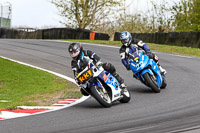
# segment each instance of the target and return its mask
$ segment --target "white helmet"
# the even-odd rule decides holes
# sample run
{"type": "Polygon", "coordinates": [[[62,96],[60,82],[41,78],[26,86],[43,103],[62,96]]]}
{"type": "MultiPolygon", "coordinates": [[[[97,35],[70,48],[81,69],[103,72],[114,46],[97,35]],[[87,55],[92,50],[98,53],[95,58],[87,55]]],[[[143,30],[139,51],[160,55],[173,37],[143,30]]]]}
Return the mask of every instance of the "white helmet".
{"type": "Polygon", "coordinates": [[[131,34],[127,31],[125,31],[121,33],[120,38],[121,41],[123,45],[128,46],[131,44],[132,38],[131,34]]]}

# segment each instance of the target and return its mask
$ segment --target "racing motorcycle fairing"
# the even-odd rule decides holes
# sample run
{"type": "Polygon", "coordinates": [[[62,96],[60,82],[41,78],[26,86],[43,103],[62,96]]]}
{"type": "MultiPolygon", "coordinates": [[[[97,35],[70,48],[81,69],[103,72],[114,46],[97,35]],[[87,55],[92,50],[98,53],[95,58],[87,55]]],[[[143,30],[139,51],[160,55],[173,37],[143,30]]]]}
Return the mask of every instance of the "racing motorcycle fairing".
{"type": "Polygon", "coordinates": [[[149,59],[149,57],[148,56],[143,54],[143,52],[141,52],[138,58],[137,56],[133,61],[131,58],[130,63],[130,67],[134,74],[139,78],[141,82],[145,83],[143,76],[146,73],[148,73],[153,76],[154,75],[156,79],[158,86],[160,87],[162,83],[163,77],[160,72],[160,70],[158,66],[153,59],[149,59]]]}
{"type": "Polygon", "coordinates": [[[121,95],[121,89],[118,80],[111,74],[104,70],[102,66],[95,66],[93,63],[89,63],[87,67],[81,72],[76,76],[76,80],[85,88],[87,88],[87,85],[90,88],[92,88],[92,86],[98,86],[100,88],[104,88],[110,90],[108,89],[110,89],[112,102],[120,99],[121,95]],[[106,87],[110,87],[109,88],[105,88],[105,87],[106,86],[106,87]],[[107,85],[103,86],[105,84],[107,85]]]}
{"type": "Polygon", "coordinates": [[[101,80],[95,80],[95,81],[90,83],[90,88],[95,85],[97,85],[101,88],[103,88],[104,87],[101,82],[104,82],[108,88],[106,89],[109,89],[110,87],[111,91],[112,101],[114,101],[120,98],[121,93],[121,89],[119,83],[115,77],[111,74],[107,72],[104,70],[99,74],[98,78],[101,80]]]}

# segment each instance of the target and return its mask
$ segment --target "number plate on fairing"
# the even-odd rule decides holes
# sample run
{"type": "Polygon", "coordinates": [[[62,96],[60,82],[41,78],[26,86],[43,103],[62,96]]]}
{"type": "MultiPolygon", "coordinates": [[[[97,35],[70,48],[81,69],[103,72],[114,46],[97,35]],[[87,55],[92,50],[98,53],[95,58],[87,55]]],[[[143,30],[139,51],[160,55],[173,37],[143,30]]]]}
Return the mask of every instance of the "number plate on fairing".
{"type": "Polygon", "coordinates": [[[77,80],[81,83],[85,83],[89,78],[90,80],[90,78],[93,74],[90,68],[89,70],[85,72],[80,75],[77,76],[77,80]]]}

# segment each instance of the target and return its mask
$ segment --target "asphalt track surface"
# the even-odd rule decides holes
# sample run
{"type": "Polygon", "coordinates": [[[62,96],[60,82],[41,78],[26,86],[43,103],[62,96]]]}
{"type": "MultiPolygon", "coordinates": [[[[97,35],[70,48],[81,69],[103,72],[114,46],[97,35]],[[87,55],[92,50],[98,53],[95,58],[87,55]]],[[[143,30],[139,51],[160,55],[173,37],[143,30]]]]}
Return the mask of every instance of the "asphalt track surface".
{"type": "MultiPolygon", "coordinates": [[[[3,133],[94,133],[101,133],[105,132],[112,133],[147,133],[182,132],[185,128],[190,128],[194,126],[198,129],[200,124],[200,58],[190,58],[171,55],[163,53],[157,53],[160,60],[160,64],[168,71],[167,78],[168,86],[158,94],[153,93],[151,90],[132,77],[132,72],[126,70],[122,64],[118,52],[120,48],[107,47],[83,44],[84,49],[89,49],[96,52],[101,57],[103,62],[109,62],[115,65],[118,73],[124,78],[132,97],[131,101],[125,105],[118,102],[114,103],[111,108],[104,108],[92,98],[72,107],[53,112],[25,117],[0,121],[0,132],[3,133]]],[[[37,40],[16,40],[0,39],[0,55],[53,71],[73,78],[71,67],[71,59],[67,51],[69,43],[37,40]]]]}

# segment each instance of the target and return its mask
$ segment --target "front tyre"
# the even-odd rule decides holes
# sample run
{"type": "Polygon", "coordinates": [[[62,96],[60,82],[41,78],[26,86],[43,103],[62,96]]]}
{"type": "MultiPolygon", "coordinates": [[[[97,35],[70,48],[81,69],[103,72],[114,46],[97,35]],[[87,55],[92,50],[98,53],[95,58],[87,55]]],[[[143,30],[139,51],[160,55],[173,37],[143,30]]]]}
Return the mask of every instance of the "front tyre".
{"type": "Polygon", "coordinates": [[[111,107],[112,103],[111,104],[111,99],[108,94],[106,90],[103,88],[99,88],[98,86],[95,86],[91,87],[91,94],[103,107],[107,108],[111,107]]]}
{"type": "Polygon", "coordinates": [[[143,77],[145,81],[152,90],[152,91],[156,93],[160,93],[160,89],[157,83],[156,79],[152,78],[154,77],[148,73],[145,73],[143,76],[143,77]]]}

